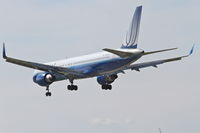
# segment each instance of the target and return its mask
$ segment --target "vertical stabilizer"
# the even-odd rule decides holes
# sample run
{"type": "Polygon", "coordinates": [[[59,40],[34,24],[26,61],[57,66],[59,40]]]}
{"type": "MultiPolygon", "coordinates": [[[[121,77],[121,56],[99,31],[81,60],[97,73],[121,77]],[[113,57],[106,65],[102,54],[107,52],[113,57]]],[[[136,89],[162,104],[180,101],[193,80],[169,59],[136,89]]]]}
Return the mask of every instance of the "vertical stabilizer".
{"type": "Polygon", "coordinates": [[[122,45],[122,48],[137,48],[138,40],[139,33],[140,23],[142,11],[142,6],[138,6],[136,9],[132,19],[130,27],[128,32],[126,36],[126,40],[125,44],[122,45]]]}

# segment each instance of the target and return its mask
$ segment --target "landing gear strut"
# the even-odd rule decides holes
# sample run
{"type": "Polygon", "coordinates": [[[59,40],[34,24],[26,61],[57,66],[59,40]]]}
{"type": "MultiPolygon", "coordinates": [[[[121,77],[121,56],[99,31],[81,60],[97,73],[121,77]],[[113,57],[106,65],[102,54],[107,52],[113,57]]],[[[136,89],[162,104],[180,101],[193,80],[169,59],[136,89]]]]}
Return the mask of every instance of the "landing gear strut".
{"type": "Polygon", "coordinates": [[[112,89],[112,85],[107,84],[103,84],[105,85],[102,85],[102,89],[105,90],[111,90],[112,89]]]}
{"type": "Polygon", "coordinates": [[[49,90],[49,86],[47,86],[46,90],[47,90],[46,94],[47,98],[49,96],[51,96],[51,92],[49,90]]]}
{"type": "Polygon", "coordinates": [[[73,85],[73,80],[69,80],[71,84],[72,85],[68,85],[67,87],[69,91],[70,90],[73,91],[73,90],[77,91],[78,90],[78,86],[77,85],[73,85]]]}

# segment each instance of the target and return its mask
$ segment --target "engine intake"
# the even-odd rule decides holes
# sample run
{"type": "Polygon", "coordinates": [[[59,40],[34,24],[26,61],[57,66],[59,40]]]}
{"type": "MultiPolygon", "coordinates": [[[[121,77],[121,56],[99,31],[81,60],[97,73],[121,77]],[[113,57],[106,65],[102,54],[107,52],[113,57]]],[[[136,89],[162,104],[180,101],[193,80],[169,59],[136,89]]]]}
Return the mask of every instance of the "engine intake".
{"type": "Polygon", "coordinates": [[[41,86],[47,86],[54,82],[55,80],[55,76],[54,76],[50,73],[39,73],[35,75],[34,74],[33,81],[41,86]]]}
{"type": "Polygon", "coordinates": [[[55,80],[53,75],[49,73],[47,73],[44,78],[47,83],[51,83],[55,81],[55,80]]]}

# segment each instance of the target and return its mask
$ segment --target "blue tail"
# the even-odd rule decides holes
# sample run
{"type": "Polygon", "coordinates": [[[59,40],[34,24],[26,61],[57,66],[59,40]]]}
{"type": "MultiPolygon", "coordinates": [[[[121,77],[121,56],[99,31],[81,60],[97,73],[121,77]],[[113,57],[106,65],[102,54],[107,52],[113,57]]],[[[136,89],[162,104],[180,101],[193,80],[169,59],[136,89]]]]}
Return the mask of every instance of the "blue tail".
{"type": "Polygon", "coordinates": [[[122,48],[137,48],[138,43],[138,39],[139,33],[140,23],[142,11],[142,6],[138,6],[136,9],[134,14],[133,17],[129,30],[126,36],[126,43],[122,45],[121,49],[122,48]]]}

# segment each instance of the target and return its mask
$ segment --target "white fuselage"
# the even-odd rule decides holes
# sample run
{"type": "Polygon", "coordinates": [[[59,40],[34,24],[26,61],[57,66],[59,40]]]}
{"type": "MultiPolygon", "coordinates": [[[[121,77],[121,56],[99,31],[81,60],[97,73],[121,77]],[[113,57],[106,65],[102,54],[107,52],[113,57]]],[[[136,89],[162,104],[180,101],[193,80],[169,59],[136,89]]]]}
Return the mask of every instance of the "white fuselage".
{"type": "MultiPolygon", "coordinates": [[[[61,60],[51,62],[47,63],[46,64],[54,66],[58,66],[73,69],[85,73],[84,77],[75,77],[75,79],[92,77],[101,75],[110,74],[117,72],[120,72],[118,71],[122,69],[121,68],[131,64],[132,63],[141,57],[141,54],[142,50],[138,49],[116,49],[124,52],[135,53],[136,56],[128,58],[122,58],[115,54],[114,54],[107,52],[100,52],[92,54],[75,57],[61,60]]],[[[61,80],[66,79],[66,77],[60,76],[59,77],[58,75],[57,80],[61,80]]],[[[35,71],[35,73],[34,74],[42,72],[40,71],[35,71]]]]}

